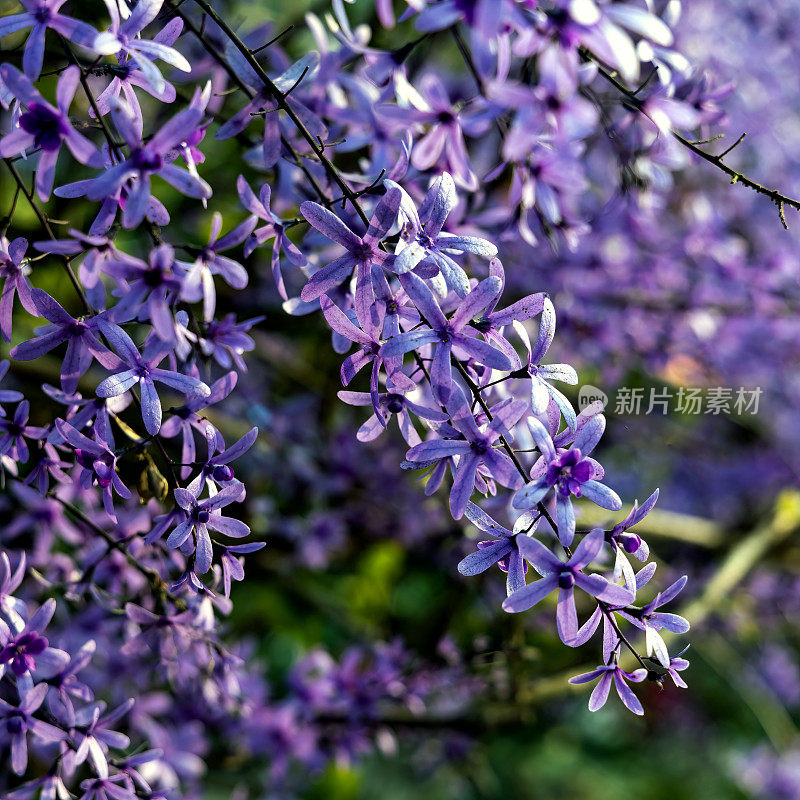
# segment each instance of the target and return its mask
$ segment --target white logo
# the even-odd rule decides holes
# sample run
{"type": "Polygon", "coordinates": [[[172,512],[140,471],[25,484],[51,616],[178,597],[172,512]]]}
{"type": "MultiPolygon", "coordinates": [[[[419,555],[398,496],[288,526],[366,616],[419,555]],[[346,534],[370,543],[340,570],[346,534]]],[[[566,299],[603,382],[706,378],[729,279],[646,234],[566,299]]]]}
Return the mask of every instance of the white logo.
{"type": "Polygon", "coordinates": [[[604,409],[608,403],[608,396],[600,389],[591,385],[584,385],[579,389],[578,402],[579,410],[583,411],[586,407],[595,402],[600,402],[604,409]]]}

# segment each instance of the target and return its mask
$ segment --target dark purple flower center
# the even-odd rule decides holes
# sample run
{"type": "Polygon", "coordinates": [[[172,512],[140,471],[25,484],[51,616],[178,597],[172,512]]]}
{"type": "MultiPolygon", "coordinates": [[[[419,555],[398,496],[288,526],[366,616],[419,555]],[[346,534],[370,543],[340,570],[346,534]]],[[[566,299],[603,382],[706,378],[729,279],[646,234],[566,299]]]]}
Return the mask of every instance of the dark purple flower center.
{"type": "Polygon", "coordinates": [[[213,467],[211,474],[214,480],[218,482],[226,482],[231,480],[234,474],[233,469],[227,465],[217,465],[213,467]]]}
{"type": "Polygon", "coordinates": [[[103,453],[98,456],[77,448],[76,453],[78,464],[84,468],[95,472],[95,480],[100,487],[104,488],[110,485],[112,481],[112,476],[115,466],[115,457],[112,453],[108,452],[103,453]],[[101,462],[106,468],[101,476],[95,468],[96,462],[101,462]]]}
{"type": "Polygon", "coordinates": [[[388,394],[385,400],[385,404],[387,409],[390,413],[397,414],[403,409],[404,403],[404,399],[401,395],[395,394],[388,394]]]}
{"type": "Polygon", "coordinates": [[[23,435],[24,430],[23,426],[13,421],[6,423],[6,429],[10,436],[15,438],[23,435]]]}
{"type": "Polygon", "coordinates": [[[16,676],[20,677],[35,667],[34,657],[40,655],[48,646],[48,640],[34,631],[30,631],[21,635],[16,639],[9,642],[0,652],[0,663],[6,663],[10,661],[12,671],[16,676]]]}
{"type": "Polygon", "coordinates": [[[195,514],[195,517],[198,523],[204,524],[208,523],[210,517],[210,513],[206,510],[202,509],[198,509],[195,514]]]}
{"type": "Polygon", "coordinates": [[[70,325],[69,330],[70,334],[75,337],[83,335],[88,328],[88,326],[82,321],[78,320],[74,320],[70,325]]]}
{"type": "Polygon", "coordinates": [[[420,245],[429,250],[435,248],[435,240],[428,234],[424,230],[418,232],[417,236],[417,240],[420,245]]]}
{"type": "Polygon", "coordinates": [[[479,441],[471,442],[471,450],[477,455],[484,455],[488,451],[489,447],[489,443],[483,440],[479,441]]]}
{"type": "Polygon", "coordinates": [[[6,722],[6,727],[9,734],[16,735],[24,733],[27,728],[25,721],[24,716],[20,714],[14,714],[8,718],[6,722]]]}
{"type": "Polygon", "coordinates": [[[107,68],[111,74],[123,80],[127,79],[134,70],[136,65],[130,60],[121,64],[111,65],[107,68]]]}
{"type": "Polygon", "coordinates": [[[133,167],[140,172],[151,172],[159,170],[163,165],[163,159],[161,155],[146,148],[137,148],[131,155],[130,161],[133,167]]]}
{"type": "Polygon", "coordinates": [[[151,268],[143,272],[143,279],[146,286],[153,288],[159,287],[165,283],[165,277],[163,271],[158,268],[151,268]]]}
{"type": "Polygon", "coordinates": [[[447,343],[451,341],[454,335],[454,332],[451,326],[448,324],[441,328],[437,331],[439,335],[441,343],[447,343]]]}
{"type": "Polygon", "coordinates": [[[43,526],[48,526],[55,523],[57,518],[55,513],[52,507],[48,505],[49,506],[42,506],[31,512],[31,517],[35,522],[39,523],[43,526]]]}
{"type": "Polygon", "coordinates": [[[559,493],[566,498],[571,494],[581,497],[581,485],[591,479],[594,473],[594,468],[588,459],[583,458],[579,449],[574,448],[564,452],[549,464],[545,477],[547,484],[551,486],[556,486],[559,493]]]}
{"type": "Polygon", "coordinates": [[[558,111],[561,107],[561,101],[556,95],[552,94],[545,97],[545,104],[548,109],[552,111],[558,111]]]}
{"type": "Polygon", "coordinates": [[[30,104],[27,112],[22,115],[19,120],[20,127],[33,136],[35,145],[46,151],[53,151],[59,148],[62,140],[67,132],[67,127],[62,116],[46,105],[35,102],[30,104]]]}
{"type": "Polygon", "coordinates": [[[625,533],[619,537],[620,544],[627,553],[632,554],[636,552],[641,546],[641,539],[637,534],[625,533]]]}
{"type": "Polygon", "coordinates": [[[51,9],[46,4],[42,4],[33,12],[33,16],[37,23],[42,24],[46,24],[51,20],[53,15],[51,9]]]}
{"type": "Polygon", "coordinates": [[[558,579],[558,587],[565,590],[572,588],[575,582],[575,576],[573,572],[570,568],[564,568],[560,573],[558,579]]]}
{"type": "Polygon", "coordinates": [[[371,262],[374,255],[374,249],[372,245],[368,243],[363,242],[353,251],[353,255],[360,261],[365,262],[371,262]]]}
{"type": "Polygon", "coordinates": [[[15,264],[9,259],[3,257],[0,263],[0,276],[5,278],[14,276],[22,272],[21,267],[15,264]]]}
{"type": "Polygon", "coordinates": [[[447,125],[452,125],[456,122],[456,118],[452,111],[446,110],[438,113],[437,116],[437,120],[440,124],[447,125]]]}

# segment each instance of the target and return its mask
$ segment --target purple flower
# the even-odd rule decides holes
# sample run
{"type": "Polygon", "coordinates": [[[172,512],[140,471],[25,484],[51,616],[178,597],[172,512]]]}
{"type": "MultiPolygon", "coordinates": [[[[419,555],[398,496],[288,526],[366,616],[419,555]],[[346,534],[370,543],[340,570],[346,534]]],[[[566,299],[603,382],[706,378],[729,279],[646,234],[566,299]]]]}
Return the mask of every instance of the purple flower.
{"type": "Polygon", "coordinates": [[[101,717],[106,707],[104,702],[91,703],[78,710],[75,716],[75,724],[70,732],[70,739],[75,749],[68,752],[65,757],[68,770],[71,771],[88,759],[99,778],[106,780],[109,776],[108,761],[107,756],[109,748],[123,750],[129,746],[130,740],[128,736],[113,729],[116,724],[134,705],[134,699],[129,699],[110,712],[101,717]]]}
{"type": "Polygon", "coordinates": [[[66,0],[20,0],[27,10],[21,14],[11,15],[0,20],[0,38],[27,28],[32,28],[23,53],[23,70],[31,80],[35,80],[40,76],[44,52],[45,35],[47,28],[51,28],[65,38],[76,44],[104,55],[114,52],[105,47],[103,42],[97,42],[99,34],[95,29],[85,23],[59,13],[66,0]]]}
{"type": "Polygon", "coordinates": [[[105,173],[87,183],[85,189],[87,196],[93,200],[102,200],[111,196],[128,186],[128,193],[123,213],[123,224],[127,229],[138,226],[148,212],[151,196],[151,176],[158,175],[182,194],[197,198],[207,198],[211,196],[211,189],[205,181],[167,162],[168,153],[200,125],[208,98],[208,91],[201,93],[198,89],[189,107],[175,115],[144,143],[137,129],[135,117],[129,106],[118,98],[111,102],[111,112],[115,126],[131,152],[125,160],[106,169],[105,173]]]}
{"type": "Polygon", "coordinates": [[[280,267],[280,256],[282,249],[293,266],[306,267],[307,259],[285,234],[286,224],[270,209],[271,189],[267,183],[263,184],[257,197],[241,174],[237,180],[237,188],[241,203],[256,219],[264,220],[266,224],[256,228],[248,237],[244,246],[244,253],[247,258],[255,248],[273,238],[273,245],[271,261],[271,271],[282,300],[289,300],[280,267]]]}
{"type": "Polygon", "coordinates": [[[241,223],[220,239],[219,235],[222,227],[222,215],[216,211],[213,216],[209,244],[200,249],[193,264],[180,261],[176,262],[188,271],[182,287],[181,299],[191,302],[203,301],[205,322],[210,322],[214,317],[216,305],[216,294],[212,275],[221,275],[229,285],[236,289],[244,289],[248,282],[247,272],[241,264],[228,257],[219,255],[220,252],[238,245],[244,241],[255,227],[256,221],[252,216],[241,223]]]}
{"type": "Polygon", "coordinates": [[[55,611],[56,603],[51,597],[39,608],[22,628],[16,631],[12,630],[0,618],[0,632],[5,640],[0,651],[0,678],[5,671],[6,666],[10,666],[11,671],[18,680],[19,686],[28,684],[26,690],[33,686],[29,674],[36,669],[37,677],[50,677],[65,665],[70,657],[62,650],[50,647],[47,638],[41,634],[48,625],[55,611]],[[20,681],[23,677],[27,678],[26,684],[20,681]]]}
{"type": "MultiPolygon", "coordinates": [[[[207,325],[204,336],[199,340],[200,347],[204,355],[213,357],[222,368],[229,369],[234,366],[242,372],[247,372],[247,367],[242,357],[244,353],[252,350],[256,347],[253,340],[247,333],[251,327],[261,321],[264,317],[257,317],[237,323],[234,314],[232,313],[218,320],[214,320],[207,325]]],[[[187,338],[191,338],[192,334],[187,334],[187,338]]]]}
{"type": "Polygon", "coordinates": [[[400,274],[416,269],[421,262],[435,265],[445,284],[443,297],[448,287],[464,298],[470,290],[468,277],[462,268],[447,254],[447,250],[473,253],[490,258],[497,255],[497,247],[487,240],[477,237],[456,235],[441,232],[447,217],[457,203],[456,189],[452,177],[446,172],[434,180],[418,211],[410,197],[392,181],[385,181],[386,185],[399,188],[403,195],[401,210],[406,220],[401,237],[402,248],[398,252],[393,265],[393,271],[400,274]]]}
{"type": "Polygon", "coordinates": [[[166,82],[152,61],[159,59],[185,72],[191,72],[191,66],[184,56],[166,43],[171,39],[170,44],[176,40],[182,26],[170,31],[167,36],[156,36],[152,42],[141,37],[141,31],[157,17],[163,4],[163,0],[139,0],[133,10],[123,22],[120,17],[120,11],[116,0],[104,0],[111,19],[111,26],[108,31],[98,35],[96,45],[108,54],[125,54],[135,63],[145,80],[153,89],[157,98],[165,91],[166,82]]]}
{"type": "Polygon", "coordinates": [[[148,434],[156,435],[160,429],[162,416],[162,407],[154,384],[154,380],[163,383],[188,397],[207,397],[210,393],[209,387],[200,380],[175,371],[160,369],[156,366],[167,356],[161,345],[152,353],[140,354],[130,337],[120,326],[100,319],[98,324],[103,334],[128,368],[102,381],[95,392],[102,398],[115,397],[128,391],[138,383],[140,388],[142,417],[148,434]]]}
{"type": "Polygon", "coordinates": [[[304,202],[301,206],[301,213],[312,226],[328,238],[345,248],[348,252],[317,271],[304,286],[300,296],[304,302],[309,302],[334,289],[356,271],[356,286],[354,297],[356,314],[360,325],[365,328],[375,299],[375,280],[372,275],[372,269],[380,269],[392,257],[380,248],[380,243],[386,236],[396,220],[401,198],[399,190],[393,189],[385,194],[378,203],[366,233],[361,237],[352,231],[330,211],[316,203],[304,202]]]}
{"type": "MultiPolygon", "coordinates": [[[[450,416],[442,411],[422,406],[409,400],[404,394],[393,388],[393,390],[378,394],[377,408],[369,419],[362,424],[357,433],[357,440],[363,442],[372,441],[378,438],[386,428],[391,416],[396,416],[400,430],[406,442],[411,446],[419,444],[421,440],[412,422],[411,413],[422,419],[437,422],[446,422],[450,416]]],[[[340,391],[337,396],[345,403],[355,406],[363,406],[374,405],[371,394],[358,392],[340,391]]]]}
{"type": "Polygon", "coordinates": [[[249,527],[239,520],[220,515],[218,509],[242,499],[242,485],[237,482],[224,487],[218,494],[200,501],[187,490],[179,488],[174,491],[177,504],[186,512],[187,519],[177,525],[167,539],[167,546],[181,549],[193,533],[196,541],[188,548],[190,552],[195,552],[195,568],[202,574],[211,569],[212,557],[212,544],[209,532],[209,528],[230,537],[239,538],[247,536],[250,531],[249,527]]]}
{"type": "Polygon", "coordinates": [[[0,238],[0,280],[4,281],[0,303],[0,332],[7,343],[11,340],[13,307],[14,295],[18,294],[22,306],[30,313],[36,315],[37,311],[31,296],[31,287],[26,275],[31,271],[28,266],[23,264],[28,244],[27,240],[21,237],[15,239],[9,243],[8,239],[3,234],[0,238]]]}
{"type": "Polygon", "coordinates": [[[587,183],[584,166],[578,157],[581,151],[558,140],[552,148],[540,144],[532,150],[523,142],[519,148],[522,152],[518,154],[511,150],[513,130],[507,139],[504,154],[514,165],[508,201],[518,217],[516,227],[519,234],[526,243],[534,247],[540,243],[534,229],[538,229],[550,239],[556,230],[563,236],[570,250],[576,249],[579,235],[588,233],[588,225],[582,222],[575,208],[586,190],[587,183]]]}
{"type": "Polygon", "coordinates": [[[604,421],[585,425],[579,428],[570,449],[557,453],[553,440],[545,427],[538,419],[531,417],[527,421],[532,437],[542,456],[530,473],[533,480],[520,489],[515,495],[512,502],[513,507],[519,509],[529,509],[541,502],[551,489],[555,489],[558,530],[560,540],[566,547],[570,544],[575,531],[575,516],[570,496],[585,497],[603,508],[611,510],[620,510],[622,503],[617,494],[595,479],[602,476],[602,468],[592,459],[586,458],[585,453],[591,452],[602,434],[604,421]]]}
{"type": "Polygon", "coordinates": [[[492,369],[507,370],[513,367],[507,356],[489,344],[464,332],[472,319],[483,311],[498,295],[501,287],[499,279],[494,276],[484,279],[463,299],[449,320],[444,315],[430,289],[420,277],[411,272],[402,276],[401,280],[409,297],[422,315],[429,328],[402,333],[389,339],[381,348],[381,353],[385,359],[395,357],[429,344],[433,346],[433,357],[431,372],[434,395],[439,402],[446,403],[453,385],[452,378],[451,356],[454,350],[457,357],[468,357],[492,369]]]}
{"type": "Polygon", "coordinates": [[[20,555],[16,569],[12,570],[7,552],[0,552],[0,610],[15,629],[22,629],[25,623],[22,616],[25,612],[26,608],[24,601],[18,598],[14,597],[14,593],[21,584],[25,575],[26,559],[24,550],[20,555]]]}
{"type": "Polygon", "coordinates": [[[0,78],[28,110],[19,117],[19,126],[0,140],[0,157],[7,158],[23,153],[32,146],[41,150],[36,175],[36,188],[40,199],[47,200],[52,189],[55,173],[55,168],[61,146],[65,144],[75,159],[84,164],[100,168],[104,165],[100,151],[87,139],[73,128],[69,118],[69,108],[79,82],[80,70],[74,65],[67,68],[59,78],[57,90],[57,108],[48,103],[34,87],[29,79],[9,64],[3,64],[0,68],[0,78]]]}
{"type": "Polygon", "coordinates": [[[650,497],[640,507],[636,501],[629,515],[621,522],[616,524],[607,538],[616,551],[614,574],[616,580],[624,576],[626,584],[631,585],[635,584],[635,577],[627,555],[631,555],[643,562],[649,557],[649,546],[638,534],[627,532],[631,528],[643,520],[656,504],[660,491],[656,489],[650,497]]]}
{"type": "Polygon", "coordinates": [[[454,392],[447,406],[456,435],[460,433],[464,439],[433,439],[412,447],[405,456],[409,462],[433,462],[458,455],[458,462],[450,495],[450,509],[454,519],[460,519],[466,510],[469,499],[474,489],[478,468],[485,464],[491,476],[505,486],[516,488],[522,483],[519,474],[509,456],[493,446],[497,439],[513,427],[526,412],[527,406],[524,402],[508,400],[494,410],[492,421],[479,427],[460,389],[454,392]]]}
{"type": "Polygon", "coordinates": [[[30,733],[35,737],[46,743],[58,742],[66,739],[66,734],[63,730],[37,719],[33,715],[39,708],[44,700],[49,688],[46,683],[40,683],[25,693],[16,707],[0,698],[0,721],[11,744],[11,768],[18,775],[22,775],[25,771],[28,759],[27,746],[27,734],[30,733]]]}
{"type": "Polygon", "coordinates": [[[401,371],[402,356],[384,357],[381,351],[381,333],[383,326],[383,307],[377,306],[374,310],[374,315],[366,319],[362,329],[353,324],[345,313],[340,310],[326,295],[321,300],[321,307],[326,320],[332,329],[341,336],[359,345],[359,350],[344,361],[340,370],[342,385],[347,386],[360,370],[371,362],[370,391],[376,411],[378,407],[378,377],[381,366],[385,365],[391,387],[403,391],[409,391],[415,389],[417,385],[401,371]]]}
{"type": "Polygon", "coordinates": [[[218,448],[217,432],[211,425],[207,425],[205,433],[208,447],[208,455],[198,474],[186,487],[189,492],[195,496],[199,496],[205,486],[210,494],[217,491],[217,487],[224,487],[234,483],[234,473],[229,464],[243,455],[253,446],[258,434],[258,428],[254,427],[246,434],[231,446],[221,452],[217,452],[218,448]]]}
{"type": "MultiPolygon", "coordinates": [[[[111,413],[120,414],[132,401],[130,394],[108,399],[96,397],[83,398],[80,394],[68,395],[62,391],[44,383],[43,390],[52,399],[67,406],[69,411],[66,420],[78,431],[93,423],[95,428],[104,439],[109,439],[111,427],[110,418],[111,413]]],[[[62,444],[63,440],[54,427],[48,435],[47,442],[56,445],[62,444]]]]}
{"type": "Polygon", "coordinates": [[[70,476],[63,471],[71,465],[62,460],[56,448],[50,443],[45,441],[43,447],[44,453],[40,452],[38,460],[33,468],[25,479],[25,483],[29,485],[35,485],[42,495],[48,494],[51,477],[61,484],[66,485],[72,482],[70,476]]]}
{"type": "Polygon", "coordinates": [[[28,460],[29,452],[25,438],[38,439],[43,438],[46,433],[46,428],[37,427],[28,425],[30,405],[28,400],[23,400],[16,408],[14,415],[11,419],[0,419],[0,454],[8,455],[15,461],[24,463],[28,460]]]}
{"type": "Polygon", "coordinates": [[[119,365],[119,360],[102,344],[97,335],[97,327],[101,317],[96,317],[87,321],[75,319],[67,313],[61,305],[43,290],[34,288],[31,294],[38,315],[48,320],[51,324],[39,329],[37,337],[15,346],[9,352],[12,358],[23,361],[31,361],[39,358],[64,342],[68,342],[61,368],[61,383],[64,391],[69,394],[76,392],[79,380],[85,374],[95,358],[108,369],[113,369],[119,365]]]}
{"type": "Polygon", "coordinates": [[[585,536],[567,561],[563,562],[535,538],[524,536],[517,536],[517,546],[522,554],[543,577],[517,590],[503,602],[503,609],[509,612],[516,613],[527,610],[558,588],[559,594],[556,619],[559,636],[565,644],[573,646],[578,635],[578,626],[574,595],[575,586],[602,601],[617,606],[628,606],[636,596],[626,588],[614,584],[598,574],[585,575],[582,570],[596,559],[604,542],[604,532],[600,529],[595,529],[585,536]]]}
{"type": "MultiPolygon", "coordinates": [[[[127,784],[128,778],[123,774],[118,774],[107,778],[90,778],[81,782],[80,787],[83,791],[78,800],[135,800],[137,795],[133,790],[123,783],[127,784]]],[[[154,794],[152,800],[159,800],[159,794],[154,794]]]]}
{"type": "MultiPolygon", "coordinates": [[[[160,433],[162,437],[171,438],[182,433],[181,478],[186,479],[191,473],[191,464],[195,461],[196,453],[193,429],[198,431],[206,438],[210,423],[202,418],[198,412],[207,407],[220,402],[232,392],[238,382],[238,373],[230,372],[212,383],[210,394],[206,397],[188,397],[184,405],[172,410],[173,414],[161,427],[160,433]]],[[[225,444],[222,435],[215,430],[216,447],[224,450],[225,444]]]]}
{"type": "Polygon", "coordinates": [[[542,313],[547,295],[543,293],[537,293],[528,295],[502,310],[495,310],[505,283],[505,276],[502,264],[497,257],[490,260],[489,268],[490,276],[497,276],[501,282],[501,292],[487,307],[484,313],[470,323],[472,328],[484,336],[487,340],[508,357],[515,369],[521,368],[521,362],[515,349],[507,340],[503,334],[503,327],[526,321],[542,313]]]}
{"type": "Polygon", "coordinates": [[[69,797],[69,791],[66,786],[63,779],[57,775],[45,775],[26,783],[17,789],[7,794],[7,800],[33,800],[37,798],[48,800],[55,798],[69,797]]]}
{"type": "Polygon", "coordinates": [[[590,682],[600,678],[590,697],[588,706],[590,711],[596,711],[605,706],[613,680],[618,696],[625,706],[636,715],[643,715],[643,709],[640,702],[625,681],[642,682],[647,676],[647,670],[642,668],[631,672],[624,671],[616,663],[605,666],[601,666],[590,672],[579,675],[569,679],[570,684],[581,684],[590,682]]]}
{"type": "MultiPolygon", "coordinates": [[[[228,53],[231,65],[245,84],[258,88],[244,107],[219,128],[215,136],[216,140],[224,140],[240,134],[252,122],[260,117],[264,118],[264,133],[261,153],[264,167],[271,168],[278,162],[281,152],[281,136],[278,106],[269,87],[264,86],[260,78],[235,48],[229,47],[228,53]]],[[[286,101],[302,121],[311,134],[324,140],[328,137],[327,129],[318,116],[296,97],[294,93],[289,94],[309,71],[315,68],[319,60],[318,54],[312,51],[293,64],[280,75],[272,79],[273,84],[286,95],[286,101]]]]}
{"type": "Polygon", "coordinates": [[[501,22],[508,23],[510,14],[515,5],[507,0],[472,0],[468,2],[461,0],[427,0],[427,2],[412,2],[408,5],[420,12],[415,20],[415,27],[421,31],[434,31],[443,30],[462,22],[475,34],[488,40],[494,37],[501,22]]]}
{"type": "Polygon", "coordinates": [[[10,540],[24,532],[35,533],[41,546],[40,548],[30,554],[31,560],[35,565],[42,557],[42,551],[52,546],[56,534],[60,540],[74,544],[83,540],[80,533],[66,515],[62,504],[53,498],[43,496],[37,491],[22,483],[16,483],[12,488],[19,505],[16,515],[4,529],[4,536],[10,540]]]}
{"type": "Polygon", "coordinates": [[[551,400],[555,402],[570,428],[574,430],[576,426],[576,415],[569,401],[561,392],[553,387],[550,381],[556,380],[573,385],[578,384],[578,376],[574,368],[567,364],[556,364],[544,365],[540,363],[546,354],[555,337],[555,310],[549,297],[545,297],[543,301],[542,314],[536,343],[532,347],[523,326],[519,324],[513,325],[519,334],[528,353],[527,363],[521,368],[529,374],[531,382],[531,410],[537,416],[544,415],[551,400]]]}
{"type": "Polygon", "coordinates": [[[679,634],[688,632],[690,628],[689,622],[682,616],[672,613],[657,611],[657,609],[674,599],[684,588],[688,580],[688,576],[683,576],[639,610],[633,613],[621,611],[621,615],[637,627],[644,630],[647,655],[651,657],[654,652],[657,659],[663,667],[670,668],[670,657],[665,643],[659,632],[663,629],[679,634]]]}
{"type": "Polygon", "coordinates": [[[266,542],[253,542],[244,544],[223,547],[221,553],[221,561],[223,577],[223,585],[225,597],[230,597],[231,583],[232,580],[240,581],[244,579],[244,568],[241,560],[243,559],[236,557],[241,554],[248,554],[261,549],[266,546],[266,542]]]}
{"type": "MultiPolygon", "coordinates": [[[[24,397],[20,392],[14,390],[0,389],[0,404],[5,403],[11,403],[23,401],[24,397]]],[[[8,361],[6,360],[0,362],[0,382],[4,378],[8,371],[10,365],[8,361]]],[[[0,417],[7,416],[5,411],[0,405],[0,417]]]]}
{"type": "Polygon", "coordinates": [[[507,574],[506,589],[508,596],[524,586],[528,567],[517,544],[517,535],[526,535],[535,530],[541,517],[537,517],[532,522],[524,515],[517,522],[512,530],[503,527],[476,505],[469,501],[465,509],[465,515],[480,531],[499,537],[492,540],[479,541],[477,545],[478,549],[461,560],[458,565],[458,570],[462,575],[469,576],[480,574],[496,564],[507,574]],[[523,526],[519,523],[526,523],[526,533],[521,533],[523,526]]]}
{"type": "MultiPolygon", "coordinates": [[[[140,135],[143,130],[143,123],[141,107],[134,88],[141,88],[162,103],[173,103],[177,95],[174,86],[165,80],[149,61],[152,71],[146,67],[147,73],[140,68],[140,61],[146,57],[140,52],[136,60],[130,57],[124,48],[116,52],[117,65],[107,67],[112,77],[110,83],[96,99],[96,105],[102,116],[111,111],[111,101],[122,93],[131,109],[140,135]],[[154,76],[153,69],[161,80],[161,84],[151,83],[148,76],[154,76]]],[[[165,27],[153,38],[152,42],[144,42],[139,38],[128,44],[141,50],[141,46],[165,46],[173,53],[177,53],[171,48],[183,30],[183,21],[177,17],[169,21],[165,27]]],[[[90,116],[95,116],[93,107],[89,112],[90,116]]],[[[116,12],[116,2],[111,2],[114,7],[116,12]]],[[[116,46],[117,42],[113,42],[110,47],[116,46]]]]}
{"type": "MultiPolygon", "coordinates": [[[[130,194],[137,185],[137,178],[133,177],[127,182],[119,183],[116,188],[101,197],[101,206],[89,229],[89,235],[100,236],[109,232],[114,224],[118,210],[122,210],[123,214],[130,194]]],[[[67,198],[84,197],[93,191],[98,177],[66,184],[55,189],[54,194],[59,197],[67,198]]],[[[165,207],[157,198],[151,196],[147,202],[145,216],[148,221],[161,226],[166,225],[170,222],[170,216],[165,207]]],[[[117,153],[112,153],[106,143],[103,147],[104,166],[108,169],[120,165],[122,156],[117,153]]]]}
{"type": "Polygon", "coordinates": [[[686,683],[678,673],[685,670],[690,666],[690,662],[681,656],[689,649],[689,644],[676,656],[670,658],[667,668],[667,672],[672,679],[675,686],[679,688],[688,688],[686,683]]]}
{"type": "Polygon", "coordinates": [[[131,493],[118,476],[116,470],[116,456],[107,443],[101,440],[99,436],[92,440],[82,434],[66,421],[58,419],[55,423],[56,430],[63,439],[75,448],[77,463],[81,469],[79,480],[83,488],[89,488],[93,483],[101,487],[104,507],[109,517],[116,523],[117,519],[114,507],[112,490],[125,499],[131,498],[131,493]]]}
{"type": "Polygon", "coordinates": [[[573,48],[583,45],[606,63],[619,70],[624,80],[630,82],[635,81],[639,77],[640,61],[635,46],[625,29],[666,47],[672,44],[673,36],[666,24],[653,14],[636,6],[622,3],[600,5],[592,0],[557,0],[555,13],[548,14],[546,26],[547,34],[555,37],[565,46],[573,48]]]}
{"type": "MultiPolygon", "coordinates": [[[[91,290],[95,288],[105,265],[110,262],[123,258],[122,254],[116,249],[112,239],[97,235],[87,235],[75,229],[70,228],[68,232],[72,238],[53,240],[48,240],[34,243],[34,247],[41,252],[54,253],[69,256],[86,253],[79,266],[79,279],[84,288],[91,290]]],[[[124,256],[129,259],[132,257],[124,256]]]]}
{"type": "Polygon", "coordinates": [[[47,701],[48,707],[57,718],[64,721],[67,726],[74,727],[76,721],[73,697],[89,703],[93,698],[92,692],[88,685],[78,678],[78,673],[84,669],[90,662],[96,649],[96,644],[94,640],[89,640],[80,647],[75,654],[70,657],[68,663],[62,666],[58,672],[47,680],[53,690],[48,695],[47,701]]]}
{"type": "Polygon", "coordinates": [[[148,262],[121,254],[108,258],[105,271],[127,287],[114,311],[115,319],[127,319],[133,316],[140,315],[151,323],[156,334],[163,342],[171,344],[176,341],[175,324],[171,309],[178,301],[185,277],[183,271],[176,272],[174,268],[176,261],[173,248],[166,243],[151,249],[148,262]]]}
{"type": "Polygon", "coordinates": [[[475,191],[480,184],[470,165],[464,137],[465,132],[475,136],[482,134],[487,128],[493,112],[477,103],[472,108],[459,110],[452,102],[442,81],[435,75],[428,73],[419,82],[419,92],[408,93],[402,100],[412,106],[411,108],[395,105],[382,105],[379,110],[384,117],[405,129],[412,125],[428,126],[428,130],[412,149],[411,162],[414,167],[422,171],[444,166],[466,190],[475,191]]]}

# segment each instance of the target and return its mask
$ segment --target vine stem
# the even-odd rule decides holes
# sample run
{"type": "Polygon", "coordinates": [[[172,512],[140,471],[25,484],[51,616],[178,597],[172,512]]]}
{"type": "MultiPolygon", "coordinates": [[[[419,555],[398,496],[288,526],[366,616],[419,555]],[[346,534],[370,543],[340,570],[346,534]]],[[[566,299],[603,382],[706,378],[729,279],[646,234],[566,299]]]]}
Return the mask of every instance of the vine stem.
{"type": "MultiPolygon", "coordinates": [[[[744,134],[731,146],[718,155],[707,152],[674,129],[669,131],[673,137],[696,156],[711,164],[730,177],[732,184],[740,184],[761,195],[768,197],[778,208],[779,217],[784,229],[788,229],[784,211],[785,205],[800,211],[800,200],[792,198],[775,189],[769,188],[726,164],[722,159],[744,140],[744,134]]],[[[579,52],[583,58],[596,66],[599,74],[621,94],[625,97],[626,104],[642,115],[647,116],[643,101],[638,97],[637,93],[626,86],[616,77],[614,73],[605,67],[597,56],[586,48],[581,47],[579,52]]]]}

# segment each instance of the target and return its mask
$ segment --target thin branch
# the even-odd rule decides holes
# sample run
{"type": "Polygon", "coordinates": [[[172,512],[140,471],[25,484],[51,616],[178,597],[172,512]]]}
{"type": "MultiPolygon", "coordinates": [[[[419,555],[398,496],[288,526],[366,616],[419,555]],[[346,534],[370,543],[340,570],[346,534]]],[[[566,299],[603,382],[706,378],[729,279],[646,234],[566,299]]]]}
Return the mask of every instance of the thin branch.
{"type": "Polygon", "coordinates": [[[259,63],[247,46],[220,15],[204,0],[193,0],[220,28],[236,47],[272,96],[278,106],[288,117],[322,164],[330,177],[337,185],[344,196],[351,204],[365,225],[369,225],[369,220],[354,193],[319,145],[315,138],[288,102],[285,94],[281,92],[259,63]]]}
{"type": "MultiPolygon", "coordinates": [[[[723,157],[742,141],[743,136],[731,147],[717,155],[706,152],[695,143],[674,130],[670,130],[672,136],[685,147],[697,156],[719,169],[731,178],[731,184],[738,183],[763,196],[767,197],[777,206],[783,227],[788,230],[783,207],[788,206],[800,211],[800,200],[792,198],[775,189],[767,187],[724,163],[723,157]]],[[[627,105],[645,116],[643,101],[631,90],[615,77],[613,73],[604,67],[599,58],[586,48],[580,48],[580,54],[586,60],[595,64],[599,74],[619,92],[624,96],[627,105]]]]}
{"type": "MultiPolygon", "coordinates": [[[[14,163],[8,158],[3,159],[18,188],[25,197],[46,235],[53,241],[57,239],[47,218],[36,202],[32,193],[26,186],[14,163]]],[[[58,259],[62,264],[75,290],[78,295],[87,314],[91,314],[93,310],[67,258],[59,255],[58,259]]]]}

